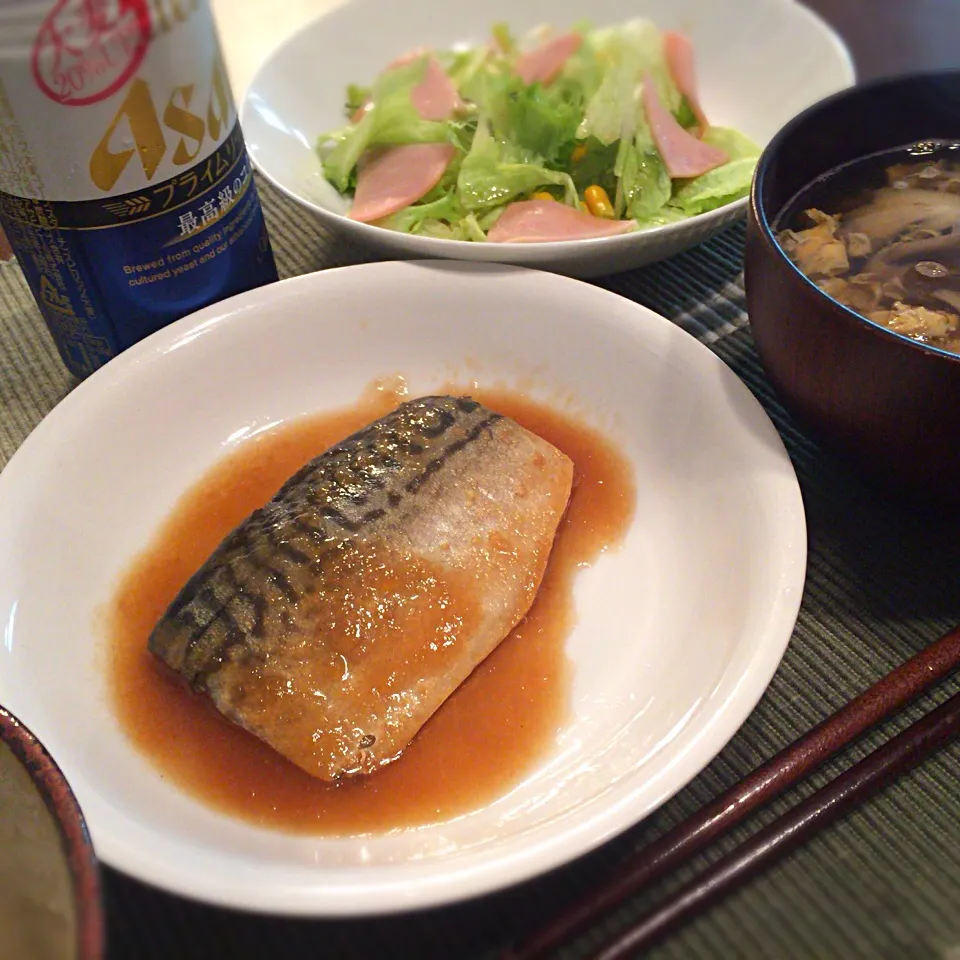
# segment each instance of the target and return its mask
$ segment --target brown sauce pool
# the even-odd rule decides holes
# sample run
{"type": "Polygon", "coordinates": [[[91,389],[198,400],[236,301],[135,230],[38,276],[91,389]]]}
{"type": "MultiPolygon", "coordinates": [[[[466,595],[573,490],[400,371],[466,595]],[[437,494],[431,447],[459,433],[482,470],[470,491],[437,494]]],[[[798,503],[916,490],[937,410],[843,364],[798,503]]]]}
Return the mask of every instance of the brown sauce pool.
{"type": "Polygon", "coordinates": [[[445,820],[478,808],[503,795],[551,749],[566,714],[570,680],[564,645],[575,618],[571,593],[576,572],[621,538],[634,511],[635,493],[630,463],[599,433],[571,417],[512,393],[453,385],[444,392],[467,394],[513,419],[563,450],[576,464],[576,485],[538,596],[528,616],[437,711],[398,760],[371,775],[331,784],[312,778],[250,734],[222,719],[211,705],[162,672],[146,648],[148,634],[183,585],[231,529],[273,496],[282,483],[310,458],[397,406],[404,398],[396,389],[373,388],[353,407],[308,417],[250,438],[219,462],[183,495],[151,544],[124,575],[109,608],[109,686],[116,715],[129,738],[166,778],[211,807],[253,823],[290,832],[341,835],[375,832],[445,820]]]}

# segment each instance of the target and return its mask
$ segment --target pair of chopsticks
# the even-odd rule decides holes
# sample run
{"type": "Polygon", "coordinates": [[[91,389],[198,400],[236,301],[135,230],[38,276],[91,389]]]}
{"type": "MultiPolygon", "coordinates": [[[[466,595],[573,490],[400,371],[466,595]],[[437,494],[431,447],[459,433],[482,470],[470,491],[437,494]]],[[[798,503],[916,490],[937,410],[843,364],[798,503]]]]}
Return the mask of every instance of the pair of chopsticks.
{"type": "MultiPolygon", "coordinates": [[[[788,788],[798,782],[882,720],[887,718],[960,666],[960,631],[958,627],[915,655],[711,803],[644,849],[600,887],[566,909],[561,915],[506,952],[502,960],[531,960],[548,957],[561,945],[641,889],[685,861],[788,788]]],[[[960,697],[958,693],[725,856],[594,954],[592,960],[624,960],[641,956],[644,951],[774,863],[960,735],[960,697]]]]}

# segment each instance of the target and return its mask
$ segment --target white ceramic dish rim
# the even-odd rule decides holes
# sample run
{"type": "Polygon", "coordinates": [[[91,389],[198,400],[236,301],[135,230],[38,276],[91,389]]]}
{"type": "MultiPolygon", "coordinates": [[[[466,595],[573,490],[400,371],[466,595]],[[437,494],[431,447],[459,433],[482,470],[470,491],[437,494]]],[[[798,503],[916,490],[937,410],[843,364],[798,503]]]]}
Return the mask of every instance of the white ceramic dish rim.
{"type": "MultiPolygon", "coordinates": [[[[500,251],[486,256],[507,259],[548,255],[552,252],[559,256],[600,246],[612,251],[627,250],[640,234],[652,243],[657,238],[669,238],[687,231],[694,225],[709,225],[720,218],[744,218],[749,204],[749,195],[711,211],[668,224],[641,231],[614,236],[562,241],[523,243],[511,242],[485,245],[485,249],[500,251]]],[[[384,228],[353,220],[298,193],[273,176],[255,152],[250,157],[258,172],[274,187],[291,200],[320,216],[336,222],[346,221],[359,241],[377,245],[384,228]]],[[[315,17],[280,43],[264,60],[254,74],[240,107],[240,122],[243,127],[252,92],[258,89],[262,74],[271,68],[273,60],[282,58],[286,49],[297,41],[298,37],[351,4],[353,0],[347,1],[315,17]]],[[[856,72],[851,53],[830,24],[817,13],[797,0],[776,0],[786,5],[794,5],[797,14],[817,23],[848,71],[851,85],[855,82],[856,72]]],[[[456,256],[482,245],[470,241],[406,235],[404,240],[417,246],[422,258],[456,256]]]]}
{"type": "MultiPolygon", "coordinates": [[[[200,851],[187,884],[182,869],[142,855],[136,846],[117,841],[108,829],[90,821],[99,857],[106,862],[167,890],[212,903],[255,911],[298,916],[338,916],[380,914],[445,904],[516,884],[581,856],[632,826],[692,780],[738,730],[767,688],[789,642],[802,598],[806,560],[806,529],[801,495],[794,476],[792,485],[777,490],[795,524],[780,534],[784,543],[791,543],[792,555],[782,571],[783,591],[771,600],[770,639],[761,647],[737,680],[726,700],[710,715],[710,723],[657,776],[661,781],[657,792],[646,797],[638,810],[633,803],[639,785],[614,799],[594,797],[566,819],[560,831],[549,821],[531,827],[509,853],[495,842],[485,851],[472,851],[468,863],[437,867],[437,863],[406,863],[374,872],[345,868],[343,875],[353,873],[353,882],[341,891],[332,909],[323,903],[333,886],[326,874],[313,887],[273,887],[252,891],[250,875],[241,874],[212,888],[201,867],[208,854],[200,851]],[[354,892],[353,901],[343,899],[346,889],[354,892]],[[362,883],[363,898],[355,896],[362,883]]],[[[402,269],[424,265],[443,271],[522,273],[581,290],[588,284],[519,267],[458,261],[416,261],[410,264],[386,263],[348,267],[292,278],[218,303],[181,320],[141,342],[80,385],[39,425],[0,475],[0,495],[29,462],[33,449],[53,440],[66,411],[84,403],[86,398],[120,383],[142,358],[179,348],[202,332],[297,286],[311,284],[324,275],[402,269]]],[[[708,363],[717,364],[729,389],[736,390],[760,413],[768,436],[789,463],[778,434],[752,394],[718,357],[689,337],[708,363]]],[[[635,312],[649,322],[667,325],[677,337],[689,336],[656,313],[600,288],[589,288],[601,308],[604,301],[635,312]]]]}

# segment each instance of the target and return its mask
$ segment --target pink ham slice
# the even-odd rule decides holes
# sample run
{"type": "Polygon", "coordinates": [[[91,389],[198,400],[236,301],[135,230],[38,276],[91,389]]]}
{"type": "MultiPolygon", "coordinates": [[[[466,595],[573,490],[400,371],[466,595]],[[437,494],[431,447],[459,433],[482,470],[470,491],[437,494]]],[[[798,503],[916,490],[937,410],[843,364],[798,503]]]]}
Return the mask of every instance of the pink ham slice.
{"type": "Polygon", "coordinates": [[[403,209],[419,200],[439,182],[456,151],[452,145],[440,143],[402,145],[390,148],[370,158],[359,172],[354,202],[348,216],[352,219],[367,223],[379,220],[403,209]]]}
{"type": "Polygon", "coordinates": [[[673,31],[664,33],[664,51],[669,72],[678,89],[687,100],[698,122],[698,132],[701,136],[709,125],[705,114],[699,101],[697,89],[697,80],[693,46],[690,40],[683,34],[673,31]]]}
{"type": "Polygon", "coordinates": [[[527,85],[537,82],[547,85],[556,79],[568,60],[579,48],[583,39],[579,33],[566,33],[546,42],[540,46],[521,55],[514,67],[515,72],[527,85]]]}
{"type": "MultiPolygon", "coordinates": [[[[440,143],[402,145],[367,155],[358,167],[358,179],[354,202],[349,214],[350,218],[363,222],[373,222],[395,213],[420,199],[438,183],[456,152],[452,145],[440,143]]],[[[430,56],[423,79],[411,92],[411,100],[421,118],[428,121],[440,121],[448,118],[464,105],[451,81],[437,60],[430,56]]],[[[412,51],[391,64],[387,70],[403,66],[424,55],[424,51],[412,51]]],[[[365,110],[365,106],[358,111],[357,120],[365,110]]]]}
{"type": "Polygon", "coordinates": [[[607,237],[629,232],[636,227],[635,221],[604,220],[556,201],[542,200],[517,201],[509,205],[488,234],[488,240],[497,243],[510,243],[549,242],[607,237]]]}
{"type": "MultiPolygon", "coordinates": [[[[412,103],[422,119],[429,121],[441,121],[447,119],[454,113],[463,109],[464,104],[452,82],[438,61],[432,55],[427,61],[424,77],[411,93],[412,103]]],[[[385,72],[408,65],[420,57],[425,56],[428,51],[418,50],[401,56],[387,67],[385,72]]],[[[351,116],[351,123],[357,123],[372,105],[369,99],[351,116]]]]}
{"type": "Polygon", "coordinates": [[[464,104],[451,80],[437,60],[431,56],[427,62],[426,72],[423,79],[412,91],[411,98],[414,106],[422,118],[427,121],[439,121],[446,120],[456,112],[464,109],[464,104]]]}
{"type": "Polygon", "coordinates": [[[661,103],[651,78],[647,76],[643,85],[642,96],[647,119],[655,142],[671,178],[689,178],[698,176],[727,162],[729,158],[725,152],[698,139],[683,128],[666,108],[661,103]]]}

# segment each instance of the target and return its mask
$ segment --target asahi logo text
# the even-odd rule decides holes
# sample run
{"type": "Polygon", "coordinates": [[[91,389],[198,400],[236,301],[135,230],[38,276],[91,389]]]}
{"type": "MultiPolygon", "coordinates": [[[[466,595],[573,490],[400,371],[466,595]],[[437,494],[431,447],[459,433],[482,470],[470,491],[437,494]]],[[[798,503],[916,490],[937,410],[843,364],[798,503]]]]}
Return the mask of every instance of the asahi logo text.
{"type": "Polygon", "coordinates": [[[130,85],[123,100],[90,158],[89,171],[93,183],[104,192],[110,191],[131,162],[141,166],[147,182],[151,181],[162,161],[169,156],[174,165],[182,167],[196,161],[206,142],[214,145],[228,133],[232,110],[228,84],[222,63],[216,59],[207,85],[199,91],[194,83],[177,86],[163,91],[154,91],[146,80],[138,77],[130,85]]]}

